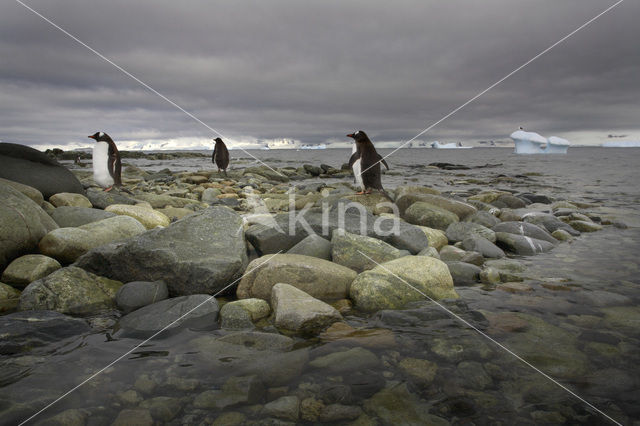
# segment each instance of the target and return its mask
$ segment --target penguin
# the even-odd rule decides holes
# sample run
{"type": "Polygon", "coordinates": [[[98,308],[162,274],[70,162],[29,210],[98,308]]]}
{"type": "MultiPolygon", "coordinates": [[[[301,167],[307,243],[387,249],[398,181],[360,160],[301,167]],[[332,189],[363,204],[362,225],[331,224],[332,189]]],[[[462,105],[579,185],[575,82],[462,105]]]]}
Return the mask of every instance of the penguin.
{"type": "MultiPolygon", "coordinates": [[[[361,164],[359,155],[352,165],[352,169],[354,176],[354,182],[359,190],[362,191],[364,188],[361,173],[361,164]]],[[[357,152],[357,145],[355,142],[352,146],[352,156],[357,152]]]]}
{"type": "Polygon", "coordinates": [[[226,170],[229,164],[229,153],[227,148],[222,139],[218,137],[214,140],[215,144],[214,149],[212,156],[212,162],[215,163],[218,168],[218,173],[223,169],[225,176],[227,176],[227,172],[226,170]]]}
{"type": "Polygon", "coordinates": [[[363,190],[357,194],[371,193],[372,189],[376,189],[386,194],[382,186],[380,164],[381,161],[389,171],[389,167],[385,160],[377,153],[374,146],[364,131],[360,130],[352,134],[346,136],[355,139],[356,151],[352,155],[349,161],[349,166],[353,166],[359,159],[361,172],[359,173],[362,180],[363,190]]]}
{"type": "Polygon", "coordinates": [[[117,148],[110,136],[103,132],[97,132],[87,137],[95,140],[96,142],[93,148],[93,176],[96,183],[100,186],[104,188],[104,191],[110,191],[115,186],[122,187],[121,174],[121,159],[117,148]]]}

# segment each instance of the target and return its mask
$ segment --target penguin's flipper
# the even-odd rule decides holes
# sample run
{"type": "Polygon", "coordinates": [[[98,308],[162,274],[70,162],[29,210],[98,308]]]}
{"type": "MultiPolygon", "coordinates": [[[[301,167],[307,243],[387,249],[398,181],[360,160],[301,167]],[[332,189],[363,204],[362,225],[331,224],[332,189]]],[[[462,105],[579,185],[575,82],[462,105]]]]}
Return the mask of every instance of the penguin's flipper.
{"type": "Polygon", "coordinates": [[[216,152],[215,148],[214,148],[211,159],[212,159],[212,163],[215,163],[215,158],[216,152]]]}
{"type": "Polygon", "coordinates": [[[378,161],[382,162],[388,171],[390,169],[386,161],[383,157],[378,154],[378,161]]]}
{"type": "Polygon", "coordinates": [[[359,159],[360,155],[358,151],[355,151],[351,156],[349,160],[349,167],[352,167],[355,162],[359,159]]]}

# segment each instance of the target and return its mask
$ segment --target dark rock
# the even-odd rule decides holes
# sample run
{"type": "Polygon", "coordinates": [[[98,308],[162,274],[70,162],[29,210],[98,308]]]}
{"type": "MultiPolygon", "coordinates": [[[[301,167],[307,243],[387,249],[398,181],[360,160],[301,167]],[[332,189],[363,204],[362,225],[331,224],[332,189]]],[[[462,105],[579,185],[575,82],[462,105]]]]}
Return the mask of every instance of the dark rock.
{"type": "Polygon", "coordinates": [[[0,143],[0,177],[30,186],[39,190],[46,199],[55,194],[64,192],[84,194],[84,188],[75,176],[66,168],[59,163],[42,152],[27,146],[9,143],[0,143]]]}
{"type": "Polygon", "coordinates": [[[313,176],[318,176],[322,173],[322,169],[316,166],[315,166],[308,164],[303,165],[303,166],[306,172],[312,175],[313,176]]]}
{"type": "Polygon", "coordinates": [[[557,244],[559,242],[554,238],[544,229],[531,223],[510,221],[512,222],[503,222],[493,227],[494,232],[503,232],[525,236],[540,240],[546,241],[553,244],[557,244]]]}
{"type": "Polygon", "coordinates": [[[289,254],[297,254],[315,257],[322,259],[329,260],[331,259],[331,243],[326,239],[316,234],[313,234],[308,236],[286,252],[289,254]]]}
{"type": "Polygon", "coordinates": [[[121,193],[116,189],[106,192],[99,189],[91,188],[87,190],[86,196],[94,207],[100,209],[104,209],[110,205],[115,204],[123,204],[132,205],[138,202],[134,199],[129,197],[121,193]]]}
{"type": "Polygon", "coordinates": [[[493,205],[500,208],[508,208],[515,209],[522,208],[526,207],[527,203],[523,200],[515,196],[508,194],[504,194],[499,196],[496,200],[491,203],[493,205]]]}
{"type": "Polygon", "coordinates": [[[519,255],[532,255],[549,251],[554,247],[554,244],[547,241],[535,239],[530,237],[508,233],[502,232],[496,232],[497,241],[497,245],[509,251],[519,255]]]}
{"type": "Polygon", "coordinates": [[[549,204],[553,203],[553,200],[549,197],[545,195],[529,193],[523,193],[518,195],[519,198],[525,199],[530,203],[534,203],[549,204]]]}
{"type": "Polygon", "coordinates": [[[172,295],[196,294],[200,293],[215,294],[241,276],[248,262],[242,226],[242,218],[228,208],[220,207],[211,207],[186,217],[172,224],[168,228],[151,230],[125,242],[109,244],[93,249],[78,259],[76,265],[97,274],[126,282],[133,281],[152,281],[165,280],[172,295]]]}
{"type": "Polygon", "coordinates": [[[479,224],[471,222],[457,222],[449,225],[446,230],[446,236],[450,242],[458,242],[472,236],[477,236],[482,237],[492,242],[496,240],[494,231],[479,224]]]}
{"type": "Polygon", "coordinates": [[[526,214],[523,219],[525,222],[530,223],[544,227],[549,233],[553,233],[555,231],[559,229],[564,230],[573,236],[577,236],[580,235],[580,232],[576,230],[569,225],[563,222],[552,214],[544,213],[534,213],[530,214],[526,214]]]}
{"type": "Polygon", "coordinates": [[[492,228],[502,221],[492,214],[486,211],[479,211],[471,215],[466,218],[466,221],[479,224],[488,228],[492,228]]]}
{"type": "Polygon", "coordinates": [[[423,194],[410,193],[398,197],[395,201],[399,209],[401,217],[403,216],[405,211],[413,204],[417,202],[423,202],[431,204],[456,214],[460,220],[464,220],[468,216],[476,212],[476,208],[465,202],[461,201],[455,199],[433,194],[423,194]]]}
{"type": "Polygon", "coordinates": [[[128,313],[137,309],[160,301],[168,298],[168,289],[166,283],[163,281],[150,282],[144,281],[134,281],[123,285],[116,294],[116,304],[124,313],[128,313]]]}
{"type": "Polygon", "coordinates": [[[481,268],[475,265],[469,263],[454,261],[446,262],[454,282],[454,286],[464,286],[473,285],[480,282],[480,276],[481,268]]]}
{"type": "Polygon", "coordinates": [[[91,208],[70,206],[62,206],[53,210],[51,216],[58,225],[60,227],[77,227],[108,218],[116,216],[116,214],[95,208],[91,208]]]}
{"type": "Polygon", "coordinates": [[[505,256],[505,252],[493,243],[485,238],[476,235],[472,235],[462,241],[462,248],[467,251],[474,251],[479,253],[483,256],[489,258],[501,258],[505,256]]]}

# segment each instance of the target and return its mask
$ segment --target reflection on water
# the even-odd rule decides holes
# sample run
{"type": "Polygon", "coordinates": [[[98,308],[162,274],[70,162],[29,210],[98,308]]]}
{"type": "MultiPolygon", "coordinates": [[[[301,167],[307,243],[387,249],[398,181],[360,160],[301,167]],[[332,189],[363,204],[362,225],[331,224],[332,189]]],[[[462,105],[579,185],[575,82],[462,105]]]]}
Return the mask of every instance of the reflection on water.
{"type": "MultiPolygon", "coordinates": [[[[129,407],[129,420],[147,421],[148,412],[157,423],[178,424],[247,423],[270,424],[266,418],[347,424],[358,417],[363,424],[375,417],[388,424],[498,424],[604,424],[605,418],[432,303],[424,301],[402,310],[346,317],[351,327],[376,331],[327,334],[310,341],[295,339],[285,346],[262,334],[219,339],[226,331],[185,331],[155,338],[42,414],[42,419],[58,414],[60,419],[80,419],[80,424],[110,424],[129,407]]],[[[608,226],[603,231],[583,235],[544,254],[519,260],[527,266],[517,287],[458,287],[461,299],[444,305],[623,424],[640,419],[640,351],[640,279],[638,257],[640,242],[638,150],[571,148],[567,156],[524,157],[499,149],[477,149],[456,151],[404,150],[390,158],[393,172],[382,179],[388,188],[409,182],[463,193],[492,181],[497,189],[513,189],[603,205],[592,211],[630,225],[629,230],[608,226]],[[448,162],[473,166],[502,163],[500,167],[449,171],[424,167],[431,162],[448,162]],[[509,179],[515,175],[528,176],[514,181],[509,179]]],[[[99,333],[73,338],[2,359],[0,408],[4,423],[20,422],[139,343],[139,340],[99,333]]],[[[348,158],[347,150],[300,152],[255,152],[277,166],[326,163],[338,166],[348,158]]],[[[154,164],[154,168],[209,168],[209,159],[154,164]]],[[[262,332],[276,331],[267,324],[262,332]]]]}

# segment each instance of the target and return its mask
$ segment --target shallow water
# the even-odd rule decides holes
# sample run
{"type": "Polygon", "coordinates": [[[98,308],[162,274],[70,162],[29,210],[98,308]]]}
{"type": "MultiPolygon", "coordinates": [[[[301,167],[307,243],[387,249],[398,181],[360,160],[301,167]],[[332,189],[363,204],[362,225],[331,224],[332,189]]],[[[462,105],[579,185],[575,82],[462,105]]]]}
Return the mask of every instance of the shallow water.
{"type": "MultiPolygon", "coordinates": [[[[545,254],[518,259],[525,263],[528,291],[511,292],[481,286],[456,288],[462,299],[443,305],[477,328],[473,330],[432,302],[418,303],[403,311],[385,311],[372,315],[352,315],[345,319],[355,327],[391,329],[395,337],[394,345],[361,341],[298,341],[294,352],[308,352],[310,360],[363,345],[378,357],[380,364],[325,371],[308,365],[296,377],[286,378],[286,366],[265,364],[259,368],[280,372],[280,379],[265,379],[270,396],[302,389],[314,396],[348,389],[335,400],[372,410],[370,396],[384,387],[390,389],[387,408],[383,401],[375,401],[377,413],[387,409],[405,412],[405,424],[412,424],[411,415],[424,421],[424,412],[441,417],[454,424],[563,424],[607,424],[607,418],[587,405],[585,400],[624,425],[640,419],[640,281],[640,149],[571,148],[566,156],[515,156],[509,149],[401,150],[388,159],[392,172],[382,177],[386,189],[401,184],[420,184],[462,194],[479,187],[533,192],[557,198],[598,204],[588,209],[608,219],[627,223],[628,230],[606,225],[603,231],[582,235],[545,254]],[[446,162],[475,167],[489,164],[495,167],[450,171],[424,167],[432,162],[446,162]],[[434,376],[426,380],[409,367],[416,360],[423,371],[427,361],[435,366],[434,376]],[[576,394],[571,394],[532,368],[536,367],[576,394]],[[500,347],[485,336],[505,345],[500,347]],[[532,365],[515,358],[514,353],[532,365]]],[[[37,417],[43,419],[70,408],[86,409],[92,424],[110,424],[121,409],[135,405],[122,393],[135,388],[146,399],[163,395],[175,399],[179,412],[169,423],[209,423],[227,411],[239,411],[252,418],[260,417],[251,403],[219,410],[193,408],[193,399],[207,389],[219,389],[230,376],[247,375],[247,367],[232,354],[218,352],[200,339],[223,331],[186,331],[159,336],[131,353],[37,417]],[[139,384],[147,379],[156,384],[147,388],[139,384]]],[[[103,334],[91,334],[32,351],[28,356],[4,358],[5,382],[0,403],[5,410],[2,423],[15,423],[23,420],[141,342],[137,339],[120,337],[110,342],[103,334]]],[[[348,150],[319,151],[250,151],[256,156],[277,167],[325,163],[338,167],[349,158],[348,150]]],[[[152,163],[138,159],[124,162],[154,169],[191,170],[210,168],[209,158],[172,160],[152,163]]],[[[254,161],[243,152],[232,151],[232,164],[250,165],[254,161]]]]}

